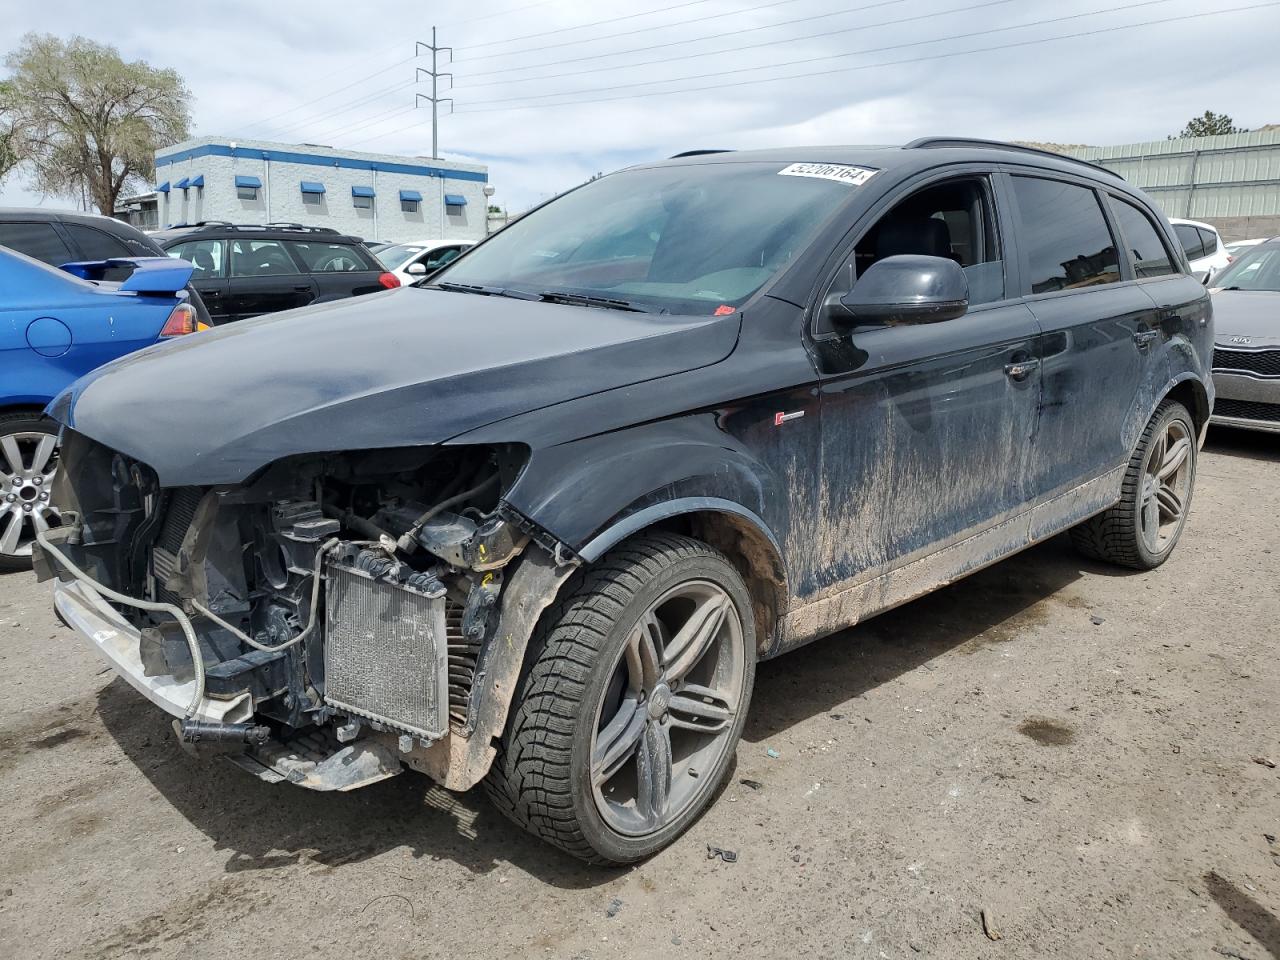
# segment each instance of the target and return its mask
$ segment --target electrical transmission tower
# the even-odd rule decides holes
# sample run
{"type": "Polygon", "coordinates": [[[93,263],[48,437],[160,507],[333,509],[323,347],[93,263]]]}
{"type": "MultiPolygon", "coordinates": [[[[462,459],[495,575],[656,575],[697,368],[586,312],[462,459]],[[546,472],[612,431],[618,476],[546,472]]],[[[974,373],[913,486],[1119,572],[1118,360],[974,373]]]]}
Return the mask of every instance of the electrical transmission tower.
{"type": "Polygon", "coordinates": [[[450,112],[452,112],[453,101],[451,97],[440,98],[438,84],[441,77],[448,77],[452,86],[453,73],[439,71],[438,56],[443,51],[448,51],[451,62],[452,56],[452,47],[437,46],[436,28],[432,27],[432,39],[429,44],[421,41],[416,42],[415,57],[424,48],[431,52],[431,69],[416,67],[415,82],[423,74],[427,74],[431,79],[431,95],[415,93],[415,107],[422,100],[430,101],[432,116],[432,159],[438,159],[438,108],[440,103],[445,102],[450,103],[450,112]]]}

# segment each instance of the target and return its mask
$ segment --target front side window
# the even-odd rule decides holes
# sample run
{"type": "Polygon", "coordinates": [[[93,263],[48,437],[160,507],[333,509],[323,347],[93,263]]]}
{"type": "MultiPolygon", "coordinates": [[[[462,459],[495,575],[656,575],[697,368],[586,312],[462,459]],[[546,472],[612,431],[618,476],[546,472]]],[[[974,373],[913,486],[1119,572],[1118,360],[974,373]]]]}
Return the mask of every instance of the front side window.
{"type": "Polygon", "coordinates": [[[297,274],[298,269],[281,242],[270,240],[259,240],[237,239],[231,242],[230,267],[230,276],[234,278],[297,274]]]}
{"type": "Polygon", "coordinates": [[[193,279],[210,279],[220,277],[223,271],[224,251],[224,240],[204,239],[202,240],[190,240],[168,248],[167,252],[169,256],[186,260],[194,265],[193,279]]]}
{"type": "Polygon", "coordinates": [[[1120,277],[1117,250],[1096,194],[1091,189],[1073,184],[1035,177],[1013,176],[1012,181],[1018,209],[1021,240],[1026,251],[1031,294],[1084,288],[1118,281],[1120,277]]]}
{"type": "Polygon", "coordinates": [[[1191,224],[1180,223],[1174,225],[1175,233],[1189,260],[1199,259],[1206,255],[1203,234],[1191,224]]]}
{"type": "Polygon", "coordinates": [[[634,169],[597,179],[522,217],[445,269],[435,282],[501,289],[531,296],[588,296],[625,308],[706,316],[736,308],[801,255],[821,225],[836,214],[873,172],[852,166],[732,161],[634,169]]]}
{"type": "Polygon", "coordinates": [[[1130,202],[1111,196],[1109,200],[1110,206],[1124,240],[1125,245],[1133,266],[1135,277],[1141,279],[1175,274],[1177,271],[1160,236],[1148,215],[1130,202]]]}
{"type": "Polygon", "coordinates": [[[56,266],[75,260],[75,256],[56,230],[53,225],[47,222],[0,222],[0,245],[6,246],[35,259],[56,266]]]}
{"type": "Polygon", "coordinates": [[[890,256],[908,254],[935,256],[953,260],[963,268],[969,283],[969,302],[971,306],[997,301],[1004,298],[1004,265],[999,247],[990,195],[983,178],[967,178],[934,185],[918,191],[895,204],[856,244],[854,260],[856,276],[860,276],[876,261],[890,256]]]}

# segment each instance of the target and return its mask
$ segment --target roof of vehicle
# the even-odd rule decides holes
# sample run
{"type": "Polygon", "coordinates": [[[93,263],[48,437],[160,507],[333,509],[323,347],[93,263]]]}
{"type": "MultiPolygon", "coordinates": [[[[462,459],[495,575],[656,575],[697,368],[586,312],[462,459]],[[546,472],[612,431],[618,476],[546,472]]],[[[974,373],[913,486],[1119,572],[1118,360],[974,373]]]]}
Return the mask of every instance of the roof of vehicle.
{"type": "Polygon", "coordinates": [[[433,239],[429,240],[409,240],[397,241],[386,244],[386,247],[414,246],[425,248],[430,248],[459,245],[474,245],[475,241],[456,239],[433,239]]]}
{"type": "Polygon", "coordinates": [[[241,237],[246,236],[269,239],[305,239],[320,240],[327,243],[350,244],[364,243],[360,237],[343,234],[331,228],[306,226],[294,223],[236,224],[224,221],[204,221],[193,224],[178,224],[156,232],[151,235],[161,246],[196,236],[212,238],[241,237]]]}
{"type": "Polygon", "coordinates": [[[731,162],[820,162],[866,166],[880,170],[902,168],[906,171],[949,163],[976,162],[1002,162],[1036,166],[1077,174],[1086,173],[1098,179],[1123,181],[1119,174],[1108,168],[1072,157],[1018,144],[970,138],[927,137],[899,146],[866,145],[795,147],[742,151],[720,150],[690,150],[653,165],[713,164],[731,162]]]}
{"type": "Polygon", "coordinates": [[[147,235],[135,226],[115,218],[81,211],[37,208],[0,207],[0,220],[23,222],[44,222],[55,221],[85,224],[136,240],[140,240],[149,245],[154,245],[147,235]]]}
{"type": "Polygon", "coordinates": [[[1198,228],[1202,228],[1217,233],[1217,228],[1208,223],[1182,218],[1169,217],[1170,224],[1181,224],[1194,226],[1198,228]]]}

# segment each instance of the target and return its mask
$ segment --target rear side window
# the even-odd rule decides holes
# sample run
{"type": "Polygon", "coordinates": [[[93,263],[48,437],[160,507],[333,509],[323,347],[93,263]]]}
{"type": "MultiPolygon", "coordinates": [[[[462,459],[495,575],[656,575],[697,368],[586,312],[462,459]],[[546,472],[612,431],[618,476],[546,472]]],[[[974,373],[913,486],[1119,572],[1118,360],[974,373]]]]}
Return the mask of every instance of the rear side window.
{"type": "Polygon", "coordinates": [[[33,258],[55,266],[74,261],[76,257],[52,225],[46,222],[0,222],[0,244],[11,248],[33,258]]]}
{"type": "Polygon", "coordinates": [[[214,239],[189,240],[167,249],[169,256],[186,260],[194,265],[193,279],[210,279],[222,276],[224,257],[225,241],[214,239]]]}
{"type": "Polygon", "coordinates": [[[1200,234],[1204,246],[1205,256],[1212,256],[1216,255],[1219,243],[1218,235],[1214,232],[1201,227],[1197,229],[1200,234]]]}
{"type": "Polygon", "coordinates": [[[230,265],[230,277],[237,278],[297,274],[298,269],[281,242],[272,240],[260,240],[236,239],[231,242],[230,265]]]}
{"type": "MultiPolygon", "coordinates": [[[[120,240],[98,229],[75,223],[64,223],[64,227],[80,250],[81,257],[88,260],[101,260],[125,257],[140,256],[137,252],[131,250],[120,240]]],[[[133,267],[114,267],[103,272],[103,279],[109,281],[124,281],[133,271],[133,267]]],[[[154,256],[149,251],[143,256],[154,256]]]]}
{"type": "Polygon", "coordinates": [[[1189,224],[1174,224],[1175,233],[1189,260],[1194,260],[1205,256],[1205,248],[1204,237],[1197,228],[1189,224]]]}
{"type": "Polygon", "coordinates": [[[1094,190],[1063,182],[1033,177],[1013,176],[1012,181],[1019,211],[1022,241],[1026,251],[1032,294],[1082,288],[1114,282],[1120,279],[1117,250],[1094,190]]]}
{"type": "Polygon", "coordinates": [[[1149,216],[1133,204],[1115,197],[1109,197],[1109,203],[1122,235],[1137,278],[1146,278],[1170,275],[1177,272],[1166,248],[1149,216]]]}
{"type": "Polygon", "coordinates": [[[287,243],[309,272],[321,273],[382,270],[361,248],[351,244],[293,241],[287,243]]]}

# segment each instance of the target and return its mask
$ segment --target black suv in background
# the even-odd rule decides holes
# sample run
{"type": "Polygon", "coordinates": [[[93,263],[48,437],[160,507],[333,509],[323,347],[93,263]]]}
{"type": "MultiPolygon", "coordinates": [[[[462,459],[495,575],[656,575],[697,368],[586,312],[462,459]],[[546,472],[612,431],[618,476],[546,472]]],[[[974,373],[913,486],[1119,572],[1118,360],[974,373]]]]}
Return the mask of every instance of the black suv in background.
{"type": "Polygon", "coordinates": [[[194,263],[193,284],[207,303],[216,324],[397,287],[400,280],[384,269],[359,238],[343,235],[330,228],[307,227],[296,224],[238,225],[222,222],[207,222],[160,231],[154,236],[168,254],[194,263]]]}
{"type": "MultiPolygon", "coordinates": [[[[69,262],[120,258],[165,256],[166,252],[152,239],[132,225],[109,217],[79,212],[37,209],[0,208],[0,244],[53,266],[59,266],[69,262]]],[[[191,284],[187,286],[188,293],[201,321],[207,324],[212,323],[208,310],[191,284]]],[[[133,271],[130,266],[106,272],[104,279],[115,281],[124,280],[133,271]]]]}

